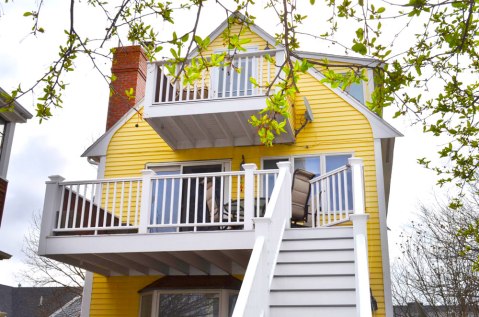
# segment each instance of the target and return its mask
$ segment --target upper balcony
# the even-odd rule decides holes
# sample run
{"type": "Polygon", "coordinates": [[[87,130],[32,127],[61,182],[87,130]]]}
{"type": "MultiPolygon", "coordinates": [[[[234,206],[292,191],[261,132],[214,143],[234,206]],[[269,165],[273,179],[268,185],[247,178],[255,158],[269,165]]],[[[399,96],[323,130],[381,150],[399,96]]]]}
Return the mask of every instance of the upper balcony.
{"type": "MultiPolygon", "coordinates": [[[[205,70],[193,84],[183,85],[184,73],[176,78],[169,75],[165,66],[166,62],[156,62],[148,64],[146,92],[143,117],[172,149],[182,149],[256,145],[260,144],[256,129],[247,122],[251,115],[256,114],[266,106],[267,91],[264,87],[275,80],[278,70],[277,64],[284,59],[284,52],[280,50],[268,50],[235,54],[231,62],[232,66],[216,67],[205,70]],[[251,83],[250,78],[254,78],[260,86],[256,87],[251,83]],[[267,53],[272,59],[265,58],[267,53]]],[[[276,139],[276,143],[294,143],[294,114],[292,108],[286,127],[287,133],[282,134],[276,139]]],[[[189,59],[186,66],[191,64],[189,59]]],[[[180,64],[177,69],[181,68],[180,64]]]]}

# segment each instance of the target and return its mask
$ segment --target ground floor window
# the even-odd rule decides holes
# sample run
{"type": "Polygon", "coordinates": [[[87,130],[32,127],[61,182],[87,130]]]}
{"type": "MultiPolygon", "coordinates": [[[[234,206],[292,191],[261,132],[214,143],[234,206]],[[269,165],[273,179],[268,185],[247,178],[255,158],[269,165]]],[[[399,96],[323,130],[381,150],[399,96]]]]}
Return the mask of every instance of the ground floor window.
{"type": "Polygon", "coordinates": [[[141,295],[140,313],[140,317],[223,317],[232,316],[235,303],[239,292],[235,290],[222,290],[158,290],[145,293],[141,295]]]}

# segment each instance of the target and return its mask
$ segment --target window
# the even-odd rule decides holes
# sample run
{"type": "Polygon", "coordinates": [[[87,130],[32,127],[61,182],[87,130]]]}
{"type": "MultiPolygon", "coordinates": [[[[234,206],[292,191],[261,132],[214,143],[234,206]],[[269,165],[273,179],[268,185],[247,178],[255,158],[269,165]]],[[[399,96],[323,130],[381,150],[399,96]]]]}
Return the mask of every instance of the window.
{"type": "Polygon", "coordinates": [[[349,93],[355,99],[363,104],[364,104],[364,88],[362,80],[360,83],[354,83],[347,87],[345,91],[349,93]]]}
{"type": "Polygon", "coordinates": [[[216,289],[218,290],[158,290],[149,292],[141,295],[140,308],[140,317],[195,317],[199,316],[204,317],[228,317],[232,315],[238,294],[237,290],[216,289]]]}
{"type": "MultiPolygon", "coordinates": [[[[326,154],[324,155],[301,156],[289,158],[269,158],[263,159],[263,169],[276,169],[276,163],[282,161],[292,161],[292,170],[299,169],[303,169],[313,173],[317,176],[325,174],[348,164],[348,159],[353,156],[350,154],[326,154]]],[[[352,195],[352,176],[350,170],[347,174],[347,183],[350,184],[347,189],[348,205],[351,209],[353,200],[352,195]]],[[[329,186],[336,186],[330,192],[330,203],[333,204],[339,205],[339,196],[334,195],[333,192],[339,192],[339,183],[335,181],[334,185],[329,186]]],[[[271,179],[268,191],[263,191],[263,193],[267,193],[270,197],[274,186],[274,179],[271,179]]],[[[341,204],[344,206],[346,200],[343,193],[341,204]]]]}
{"type": "MultiPolygon", "coordinates": [[[[214,75],[212,86],[214,90],[214,96],[220,98],[233,97],[250,96],[254,94],[254,88],[249,78],[256,76],[256,70],[257,66],[256,59],[250,56],[246,56],[242,57],[236,57],[233,61],[233,65],[241,71],[239,72],[232,67],[227,66],[221,67],[217,67],[214,75]]],[[[247,51],[249,52],[258,50],[255,48],[251,48],[247,51]]]]}

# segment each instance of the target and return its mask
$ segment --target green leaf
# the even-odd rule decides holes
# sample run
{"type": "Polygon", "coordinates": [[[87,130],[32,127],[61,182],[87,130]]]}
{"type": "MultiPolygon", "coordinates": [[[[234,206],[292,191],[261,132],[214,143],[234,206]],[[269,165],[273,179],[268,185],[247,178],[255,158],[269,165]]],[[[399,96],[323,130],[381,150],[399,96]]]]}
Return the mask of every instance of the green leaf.
{"type": "Polygon", "coordinates": [[[361,55],[365,55],[367,54],[367,50],[366,46],[362,43],[355,43],[352,47],[352,49],[353,51],[361,54],[361,55]]]}
{"type": "Polygon", "coordinates": [[[34,14],[31,12],[24,12],[23,16],[26,17],[31,16],[34,14]]]}

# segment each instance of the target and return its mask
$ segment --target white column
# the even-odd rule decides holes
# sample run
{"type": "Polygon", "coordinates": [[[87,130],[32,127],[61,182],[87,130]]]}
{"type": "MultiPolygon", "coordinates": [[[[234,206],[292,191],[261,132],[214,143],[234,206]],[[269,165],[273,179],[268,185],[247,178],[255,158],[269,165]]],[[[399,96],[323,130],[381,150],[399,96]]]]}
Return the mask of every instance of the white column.
{"type": "Polygon", "coordinates": [[[367,236],[367,220],[370,216],[366,214],[355,214],[350,216],[350,218],[353,223],[355,266],[355,275],[356,297],[356,316],[361,317],[372,317],[371,305],[370,288],[369,276],[368,259],[367,236]]]}
{"type": "Polygon", "coordinates": [[[364,185],[363,164],[363,160],[360,158],[356,158],[352,157],[354,158],[349,158],[349,163],[351,167],[352,173],[353,198],[354,214],[365,214],[365,206],[364,185]]]}
{"type": "Polygon", "coordinates": [[[283,170],[285,175],[284,184],[285,188],[286,188],[290,189],[285,191],[285,197],[281,197],[287,202],[286,206],[282,206],[281,208],[284,212],[284,218],[287,219],[286,224],[286,228],[290,228],[291,227],[292,207],[292,200],[291,193],[292,183],[291,166],[291,162],[287,161],[282,161],[284,162],[278,162],[277,165],[280,170],[280,174],[283,170]]]}
{"type": "Polygon", "coordinates": [[[46,240],[49,235],[51,235],[57,218],[56,216],[62,206],[59,206],[61,198],[62,192],[61,186],[59,184],[65,180],[62,176],[55,175],[49,177],[50,180],[46,182],[46,188],[43,211],[42,218],[40,235],[39,239],[39,243],[38,254],[42,255],[46,254],[46,240]]]}
{"type": "Polygon", "coordinates": [[[156,175],[153,170],[146,169],[141,171],[142,175],[142,190],[141,203],[139,227],[139,233],[147,233],[149,223],[150,219],[151,205],[151,185],[152,181],[151,180],[152,176],[156,175]]]}
{"type": "Polygon", "coordinates": [[[242,166],[245,171],[245,175],[244,198],[244,230],[253,230],[254,204],[254,172],[257,168],[256,164],[251,163],[249,164],[243,164],[242,166]]]}

